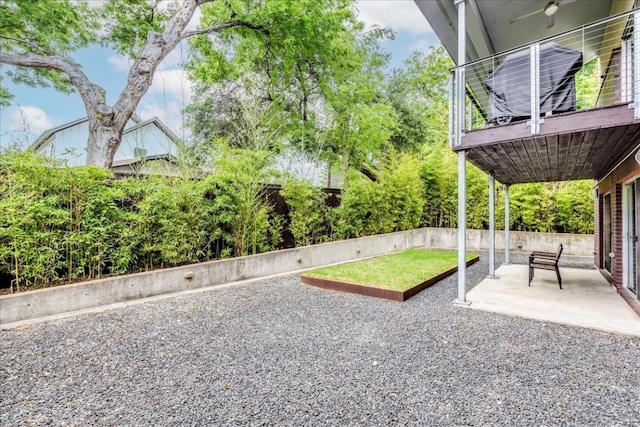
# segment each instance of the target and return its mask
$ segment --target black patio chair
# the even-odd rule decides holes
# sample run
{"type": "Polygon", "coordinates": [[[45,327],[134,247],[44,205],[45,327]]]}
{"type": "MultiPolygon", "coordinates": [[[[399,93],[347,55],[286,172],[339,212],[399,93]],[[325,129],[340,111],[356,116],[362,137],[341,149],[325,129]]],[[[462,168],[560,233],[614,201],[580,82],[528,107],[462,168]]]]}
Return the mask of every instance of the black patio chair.
{"type": "Polygon", "coordinates": [[[563,245],[560,243],[558,253],[536,251],[532,252],[529,257],[529,287],[534,276],[534,269],[555,270],[560,289],[562,289],[562,281],[558,266],[558,262],[563,250],[563,245]]]}

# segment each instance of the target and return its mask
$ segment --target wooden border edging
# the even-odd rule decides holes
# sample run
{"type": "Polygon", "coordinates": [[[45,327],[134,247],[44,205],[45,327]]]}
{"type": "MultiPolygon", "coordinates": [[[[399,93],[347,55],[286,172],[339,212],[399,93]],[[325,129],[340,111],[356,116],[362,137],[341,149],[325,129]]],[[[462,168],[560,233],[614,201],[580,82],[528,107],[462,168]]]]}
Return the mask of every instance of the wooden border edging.
{"type": "MultiPolygon", "coordinates": [[[[374,287],[337,280],[327,279],[301,274],[301,282],[308,285],[328,290],[351,293],[402,302],[406,300],[443,279],[457,272],[458,267],[456,266],[428,280],[418,284],[404,291],[398,291],[374,287]]],[[[479,261],[479,255],[465,262],[467,267],[479,261]]]]}

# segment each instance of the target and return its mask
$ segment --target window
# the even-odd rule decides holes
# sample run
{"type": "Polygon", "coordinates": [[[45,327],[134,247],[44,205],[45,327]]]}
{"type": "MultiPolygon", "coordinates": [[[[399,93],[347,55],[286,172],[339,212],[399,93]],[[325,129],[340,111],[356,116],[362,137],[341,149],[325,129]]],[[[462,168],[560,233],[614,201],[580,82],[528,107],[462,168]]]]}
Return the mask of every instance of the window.
{"type": "Polygon", "coordinates": [[[136,147],[135,149],[134,147],[134,156],[137,158],[141,158],[146,156],[147,154],[147,150],[143,148],[136,147]]]}

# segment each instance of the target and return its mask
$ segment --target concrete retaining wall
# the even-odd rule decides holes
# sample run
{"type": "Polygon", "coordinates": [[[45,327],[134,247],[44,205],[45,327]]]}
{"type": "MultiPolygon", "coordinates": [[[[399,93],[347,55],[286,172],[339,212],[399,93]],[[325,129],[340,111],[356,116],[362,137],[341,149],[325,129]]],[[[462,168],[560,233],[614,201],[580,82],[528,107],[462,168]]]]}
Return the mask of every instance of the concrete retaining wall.
{"type": "MultiPolygon", "coordinates": [[[[0,297],[0,323],[4,324],[142,298],[218,285],[241,280],[297,271],[337,263],[385,254],[416,247],[429,247],[455,249],[457,245],[457,229],[424,228],[414,230],[284,250],[249,256],[209,262],[68,285],[8,295],[0,297]]],[[[593,235],[579,235],[511,232],[511,250],[529,251],[534,250],[555,251],[559,242],[564,244],[567,255],[593,256],[593,235]]],[[[481,250],[488,248],[488,231],[468,230],[467,237],[468,251],[481,250]]],[[[504,247],[502,233],[496,233],[496,248],[500,251],[504,247]]]]}
{"type": "MultiPolygon", "coordinates": [[[[594,253],[594,235],[524,232],[510,231],[510,250],[529,253],[534,250],[541,251],[556,252],[560,243],[564,246],[563,255],[592,257],[594,253]]],[[[426,246],[456,249],[457,245],[457,229],[429,228],[427,237],[426,246]]],[[[489,234],[487,230],[466,230],[467,250],[487,250],[489,246],[489,234]]],[[[495,233],[496,250],[504,251],[504,231],[500,230],[495,233]]]]}

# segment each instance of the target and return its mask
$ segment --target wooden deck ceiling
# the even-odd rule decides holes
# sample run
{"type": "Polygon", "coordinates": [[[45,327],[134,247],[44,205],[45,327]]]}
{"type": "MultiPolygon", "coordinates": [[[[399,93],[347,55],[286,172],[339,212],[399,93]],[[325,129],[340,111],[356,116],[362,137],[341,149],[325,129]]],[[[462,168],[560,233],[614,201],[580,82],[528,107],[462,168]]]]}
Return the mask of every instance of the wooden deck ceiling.
{"type": "Polygon", "coordinates": [[[601,178],[629,153],[640,145],[640,120],[633,120],[633,110],[626,105],[621,105],[546,117],[540,127],[540,134],[535,136],[530,135],[530,127],[524,122],[520,122],[478,130],[468,131],[462,139],[462,146],[454,147],[454,151],[467,150],[467,160],[488,173],[493,171],[497,180],[504,184],[512,184],[532,182],[543,182],[601,178]]]}

